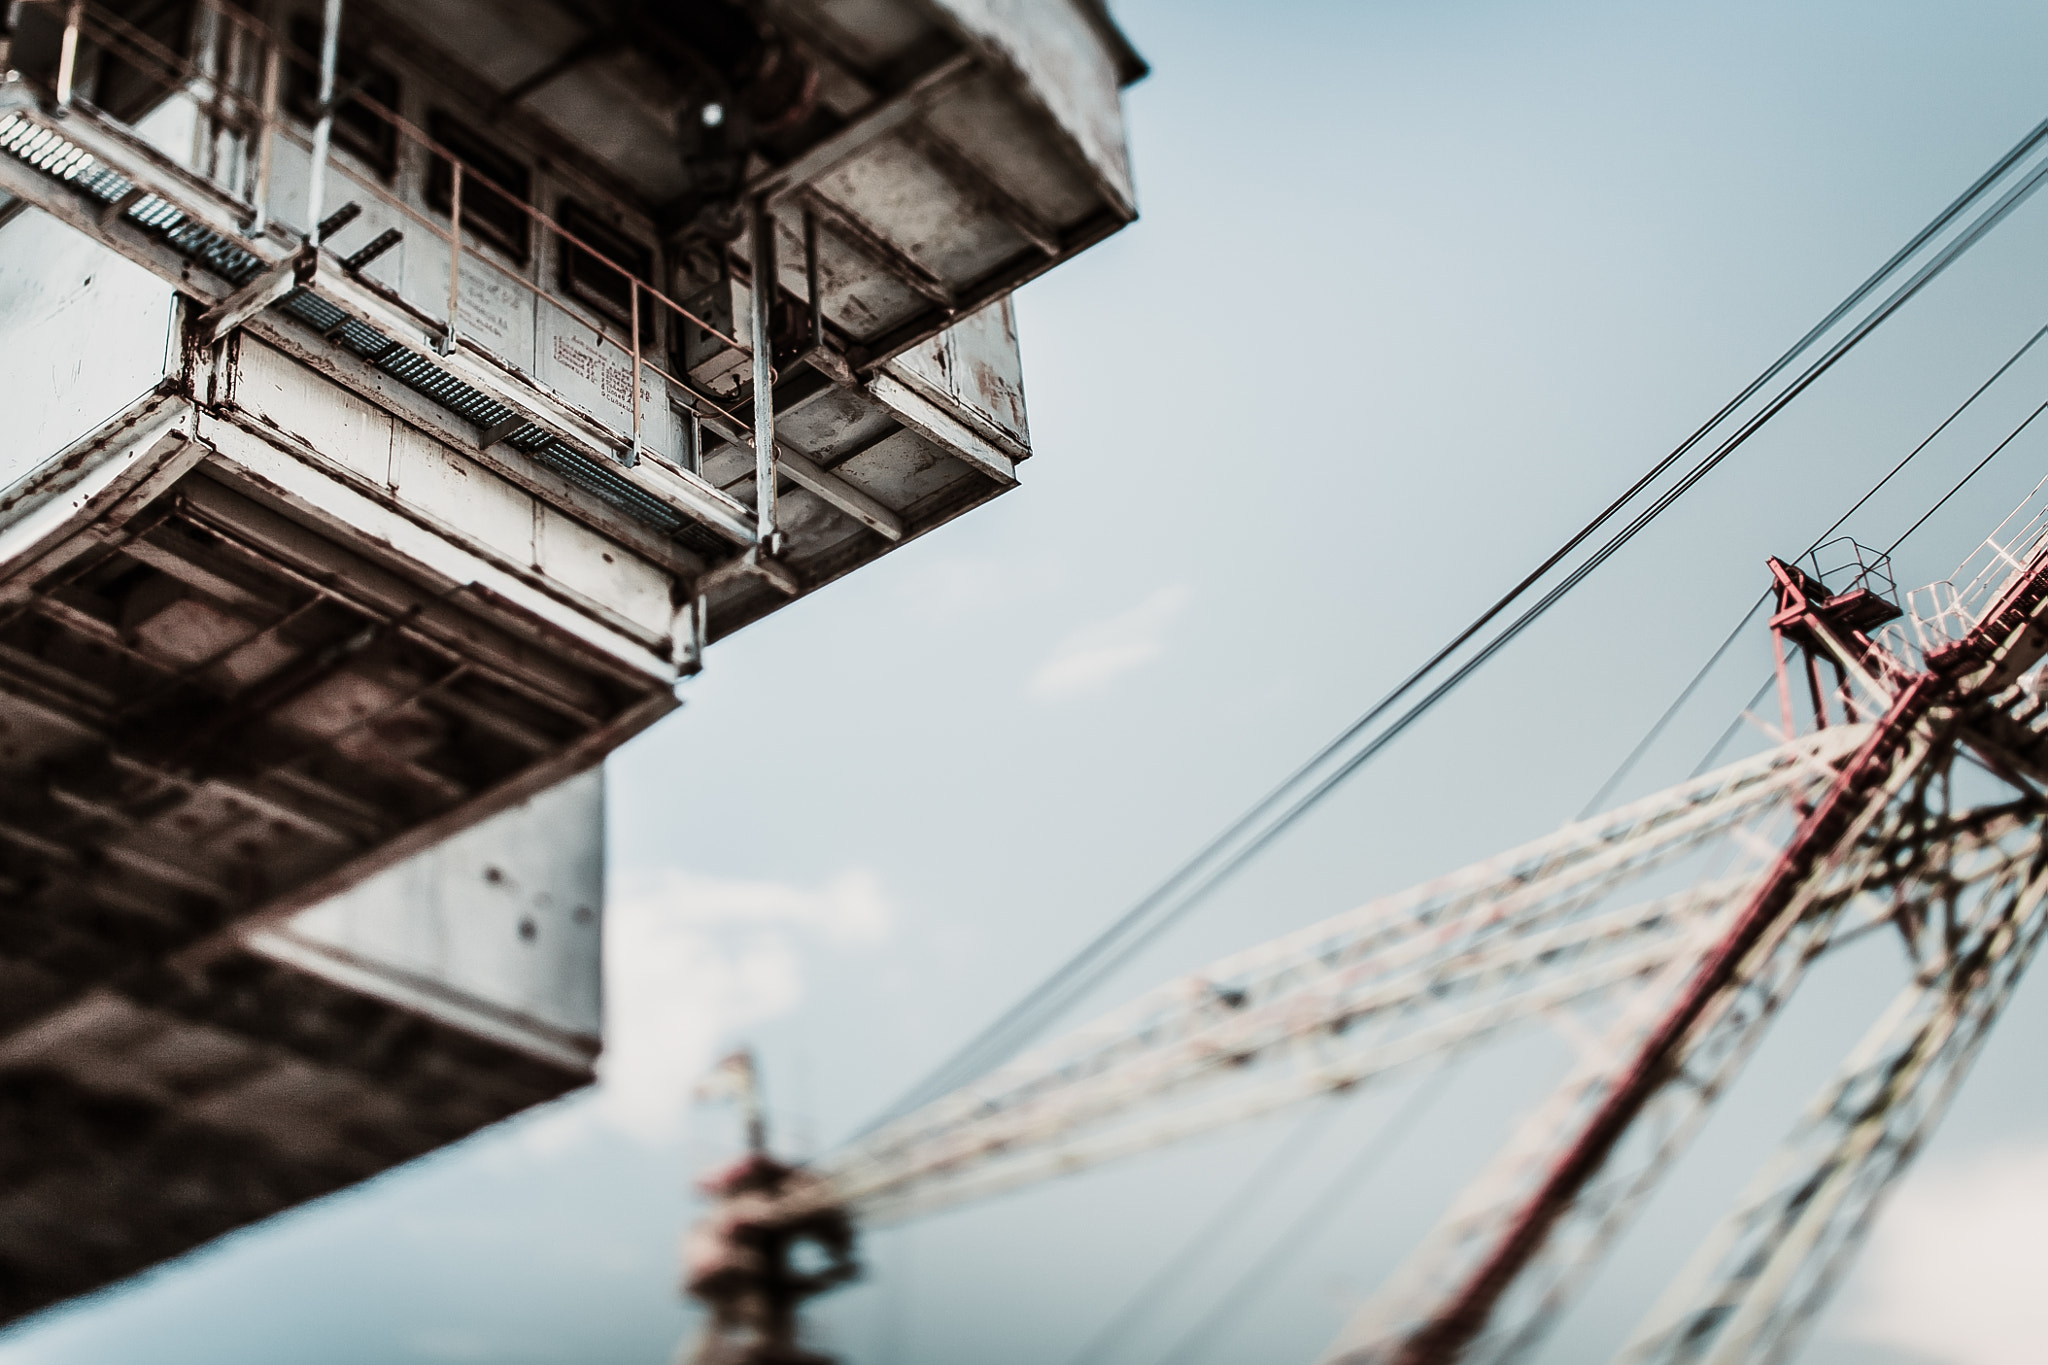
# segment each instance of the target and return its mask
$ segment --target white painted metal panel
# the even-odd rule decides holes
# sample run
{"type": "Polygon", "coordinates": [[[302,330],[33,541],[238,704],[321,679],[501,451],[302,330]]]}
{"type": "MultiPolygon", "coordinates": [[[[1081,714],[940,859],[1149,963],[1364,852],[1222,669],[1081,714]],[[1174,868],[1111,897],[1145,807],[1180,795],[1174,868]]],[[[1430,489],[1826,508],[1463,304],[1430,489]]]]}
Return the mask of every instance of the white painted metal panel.
{"type": "MultiPolygon", "coordinates": [[[[323,215],[331,214],[346,203],[357,203],[362,213],[337,234],[330,247],[345,256],[369,243],[388,228],[404,233],[399,244],[364,267],[363,276],[392,289],[404,287],[406,264],[430,238],[428,231],[387,199],[388,192],[377,175],[343,147],[331,150],[330,173],[325,190],[323,215]]],[[[311,227],[306,219],[311,160],[309,150],[281,136],[273,144],[273,173],[270,209],[274,222],[296,233],[311,227]]],[[[446,254],[441,255],[439,291],[412,301],[436,314],[446,311],[446,254]]]]}
{"type": "Polygon", "coordinates": [[[0,488],[12,484],[159,384],[166,372],[173,298],[171,288],[145,271],[41,213],[29,211],[0,227],[0,408],[7,420],[0,439],[0,488]]]}
{"type": "MultiPolygon", "coordinates": [[[[495,258],[497,253],[466,239],[460,275],[458,323],[460,334],[500,361],[529,373],[534,373],[536,296],[517,282],[524,273],[495,258]]],[[[413,246],[406,256],[403,293],[406,300],[432,317],[446,316],[449,280],[449,250],[447,242],[416,222],[407,227],[407,242],[413,246]]]]}
{"type": "MultiPolygon", "coordinates": [[[[558,396],[627,438],[634,430],[632,355],[585,321],[543,300],[538,306],[539,325],[537,374],[558,396]]],[[[658,374],[644,367],[640,376],[640,428],[642,444],[668,456],[674,453],[674,434],[667,382],[658,374]]]]}
{"type": "Polygon", "coordinates": [[[530,566],[536,563],[535,542],[536,500],[524,490],[403,423],[398,423],[393,441],[390,485],[400,503],[451,526],[460,526],[465,534],[514,565],[530,566]]]}
{"type": "MultiPolygon", "coordinates": [[[[414,521],[536,583],[546,583],[603,622],[629,624],[641,639],[667,639],[673,614],[669,574],[616,541],[554,509],[478,461],[388,415],[318,373],[246,335],[237,343],[232,390],[236,406],[301,448],[358,476],[375,494],[414,521]]],[[[430,545],[432,537],[410,536],[407,545],[430,545]]]]}
{"type": "Polygon", "coordinates": [[[600,921],[604,890],[602,772],[591,771],[560,784],[252,938],[251,946],[264,955],[463,1028],[556,1059],[565,1051],[594,1056],[601,1026],[600,921]]]}
{"type": "Polygon", "coordinates": [[[296,364],[265,345],[245,337],[237,341],[230,394],[234,404],[263,423],[380,486],[388,486],[391,477],[393,417],[337,386],[312,370],[296,364]]]}
{"type": "Polygon", "coordinates": [[[897,357],[886,369],[931,399],[954,408],[984,429],[983,433],[1003,445],[1014,460],[1029,455],[1029,434],[1025,411],[1021,358],[1012,303],[1007,297],[963,319],[944,332],[897,357]]]}
{"type": "Polygon", "coordinates": [[[674,611],[667,574],[547,504],[540,504],[534,533],[536,567],[551,580],[588,599],[599,602],[646,631],[657,633],[669,630],[674,611]]]}
{"type": "Polygon", "coordinates": [[[1127,214],[1134,211],[1134,198],[1120,106],[1120,78],[1112,55],[1098,30],[1074,0],[933,0],[934,4],[1019,77],[1033,99],[1051,115],[1127,214]]]}

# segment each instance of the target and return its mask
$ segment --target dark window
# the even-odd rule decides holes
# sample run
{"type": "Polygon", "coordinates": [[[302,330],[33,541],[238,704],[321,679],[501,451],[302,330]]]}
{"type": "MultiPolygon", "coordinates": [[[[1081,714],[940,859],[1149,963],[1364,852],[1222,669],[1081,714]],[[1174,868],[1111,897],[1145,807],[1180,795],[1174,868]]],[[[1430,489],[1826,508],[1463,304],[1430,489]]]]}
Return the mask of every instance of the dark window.
{"type": "MultiPolygon", "coordinates": [[[[166,68],[150,60],[150,48],[118,44],[111,50],[104,48],[92,93],[93,102],[122,122],[134,122],[159,105],[180,83],[165,80],[166,68]],[[124,48],[135,60],[123,60],[124,48]]],[[[113,7],[138,35],[154,41],[157,52],[189,58],[194,35],[193,4],[180,0],[176,3],[113,7]]],[[[37,7],[23,6],[20,11],[25,30],[37,7]]],[[[54,22],[61,23],[61,17],[46,10],[54,22]]]]}
{"type": "MultiPolygon", "coordinates": [[[[331,136],[333,145],[354,154],[387,178],[396,172],[398,151],[397,128],[388,118],[372,109],[369,102],[395,113],[400,91],[398,76],[343,46],[337,54],[335,91],[341,102],[336,106],[331,136]]],[[[309,123],[318,119],[318,58],[322,33],[320,23],[307,18],[295,18],[289,26],[293,46],[312,61],[286,59],[286,96],[291,111],[309,123]]]]}
{"type": "MultiPolygon", "coordinates": [[[[529,255],[530,227],[525,205],[530,201],[531,172],[525,164],[454,119],[437,111],[429,116],[428,137],[464,164],[462,218],[464,231],[499,248],[523,265],[529,255]]],[[[451,213],[452,165],[437,152],[429,158],[425,197],[429,206],[445,214],[451,213]]]]}
{"type": "MultiPolygon", "coordinates": [[[[605,223],[597,215],[571,199],[558,203],[558,222],[564,232],[578,241],[562,240],[560,272],[563,293],[630,328],[631,287],[627,276],[613,266],[622,267],[645,284],[653,278],[653,251],[605,223]]],[[[641,296],[641,326],[644,345],[652,342],[654,307],[644,291],[641,296]]]]}

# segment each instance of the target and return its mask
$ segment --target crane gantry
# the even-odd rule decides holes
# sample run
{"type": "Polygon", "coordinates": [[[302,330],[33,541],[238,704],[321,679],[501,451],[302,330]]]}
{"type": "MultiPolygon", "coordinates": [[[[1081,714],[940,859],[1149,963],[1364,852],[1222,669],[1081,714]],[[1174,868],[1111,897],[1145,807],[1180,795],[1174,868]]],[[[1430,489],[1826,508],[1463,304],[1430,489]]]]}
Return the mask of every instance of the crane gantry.
{"type": "Polygon", "coordinates": [[[1908,614],[1891,599],[1888,561],[1854,554],[1849,580],[1831,589],[1818,570],[1771,559],[1782,732],[1773,747],[1466,868],[1228,957],[1161,987],[798,1170],[757,1154],[706,1188],[723,1200],[698,1248],[751,1248],[751,1276],[691,1277],[714,1311],[704,1360],[789,1360],[800,1301],[845,1276],[796,1276],[787,1259],[803,1230],[886,1225],[1189,1137],[1334,1092],[1355,1090],[1514,1029],[1547,1021],[1575,1045],[1579,1060],[1323,1355],[1323,1365],[1426,1365],[1515,1359],[1538,1339],[1705,1120],[1817,957],[1876,932],[1897,938],[1913,974],[1623,1350],[1620,1365],[1783,1361],[1844,1269],[1884,1194],[1932,1131],[2048,926],[2048,709],[2034,671],[2048,651],[2048,510],[2040,487],[1950,581],[1913,593],[1908,614]]]}

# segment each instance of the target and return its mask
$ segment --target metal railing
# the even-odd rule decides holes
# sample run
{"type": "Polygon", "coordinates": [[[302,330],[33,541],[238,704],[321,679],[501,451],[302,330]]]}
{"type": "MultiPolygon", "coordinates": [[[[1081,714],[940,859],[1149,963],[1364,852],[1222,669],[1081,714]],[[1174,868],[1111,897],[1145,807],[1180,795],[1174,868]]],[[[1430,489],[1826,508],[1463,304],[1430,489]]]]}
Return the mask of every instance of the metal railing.
{"type": "MultiPolygon", "coordinates": [[[[296,235],[319,246],[324,180],[332,173],[448,246],[449,262],[445,315],[436,317],[400,293],[358,273],[369,264],[361,253],[340,263],[349,274],[438,333],[437,348],[444,356],[460,347],[529,385],[541,388],[620,438],[629,465],[645,451],[679,467],[673,456],[645,448],[644,376],[657,374],[682,398],[692,420],[709,419],[727,440],[757,446],[757,426],[654,358],[643,318],[650,307],[666,310],[674,325],[688,323],[748,358],[754,349],[686,307],[533,204],[496,186],[488,175],[360,88],[334,89],[339,0],[327,0],[322,53],[311,56],[254,15],[221,0],[196,0],[190,56],[185,56],[118,15],[84,0],[22,0],[62,16],[64,27],[52,96],[59,111],[76,104],[82,39],[119,59],[172,94],[193,98],[207,122],[207,148],[192,168],[241,207],[245,230],[257,236],[290,231],[277,222],[272,203],[278,138],[302,149],[311,157],[307,223],[296,235]],[[615,331],[598,308],[572,303],[538,281],[480,255],[499,279],[574,318],[623,354],[630,364],[630,429],[626,431],[588,411],[463,333],[461,321],[466,199],[480,188],[516,207],[537,232],[623,279],[628,325],[615,331]],[[407,145],[448,166],[449,209],[445,224],[333,152],[329,135],[335,113],[343,107],[364,112],[390,129],[404,165],[407,145]],[[287,61],[319,80],[320,116],[309,136],[280,105],[287,61]]],[[[694,429],[685,434],[686,449],[700,449],[694,429]]],[[[545,253],[533,251],[534,275],[545,253]]]]}
{"type": "Polygon", "coordinates": [[[1918,664],[1928,654],[1966,637],[1986,617],[2015,576],[2037,563],[2048,551],[2048,478],[2043,479],[1960,566],[1951,578],[1914,589],[1905,596],[1905,616],[1885,629],[1881,638],[1888,649],[1918,664]]]}
{"type": "Polygon", "coordinates": [[[1838,595],[1859,589],[1867,590],[1898,606],[1898,594],[1888,554],[1863,545],[1851,537],[1844,536],[1824,543],[1808,553],[1800,563],[1831,592],[1838,595]]]}

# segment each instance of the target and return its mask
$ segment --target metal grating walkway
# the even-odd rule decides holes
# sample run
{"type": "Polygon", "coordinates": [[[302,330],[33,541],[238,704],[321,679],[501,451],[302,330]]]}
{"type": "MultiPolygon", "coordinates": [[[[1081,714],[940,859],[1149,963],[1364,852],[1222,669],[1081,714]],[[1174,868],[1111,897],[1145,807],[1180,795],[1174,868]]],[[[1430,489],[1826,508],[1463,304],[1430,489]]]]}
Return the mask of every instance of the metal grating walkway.
{"type": "MultiPolygon", "coordinates": [[[[118,216],[236,288],[248,283],[268,267],[266,261],[185,213],[176,204],[143,189],[58,132],[15,112],[0,117],[0,151],[67,185],[108,210],[126,203],[118,216]]],[[[290,292],[276,305],[279,310],[418,393],[481,428],[489,429],[515,416],[513,410],[423,356],[308,290],[290,292]]],[[[604,467],[537,423],[528,422],[509,435],[506,443],[580,488],[697,552],[721,556],[731,548],[723,538],[604,467]]]]}

